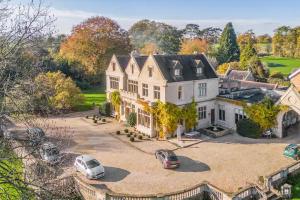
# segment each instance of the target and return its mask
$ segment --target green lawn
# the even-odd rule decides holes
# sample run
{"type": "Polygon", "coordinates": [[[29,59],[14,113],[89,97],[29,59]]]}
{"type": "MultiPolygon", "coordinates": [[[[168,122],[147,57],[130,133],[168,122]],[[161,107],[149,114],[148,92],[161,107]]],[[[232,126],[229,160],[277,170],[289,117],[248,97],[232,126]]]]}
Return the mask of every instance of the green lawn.
{"type": "Polygon", "coordinates": [[[270,70],[270,72],[276,72],[274,71],[281,72],[286,75],[289,75],[294,69],[299,68],[300,68],[300,59],[292,58],[286,58],[278,57],[269,56],[265,57],[262,57],[261,60],[265,63],[266,63],[270,70]]]}
{"type": "Polygon", "coordinates": [[[17,158],[15,154],[10,150],[2,145],[1,144],[0,156],[5,159],[1,161],[1,165],[0,172],[1,175],[0,180],[1,184],[0,185],[1,190],[0,195],[0,199],[4,199],[2,200],[9,199],[34,199],[29,189],[26,189],[26,187],[21,180],[23,179],[23,164],[21,160],[17,158]],[[10,177],[9,180],[14,184],[6,183],[7,179],[1,177],[7,177],[5,176],[10,177]],[[17,188],[23,188],[22,192],[17,188]],[[7,196],[8,194],[9,198],[7,196]]]}
{"type": "Polygon", "coordinates": [[[104,88],[98,87],[89,89],[86,90],[82,90],[83,93],[85,98],[84,103],[76,106],[75,111],[85,111],[93,109],[93,107],[94,103],[97,107],[98,106],[106,100],[106,94],[104,90],[104,88]]]}

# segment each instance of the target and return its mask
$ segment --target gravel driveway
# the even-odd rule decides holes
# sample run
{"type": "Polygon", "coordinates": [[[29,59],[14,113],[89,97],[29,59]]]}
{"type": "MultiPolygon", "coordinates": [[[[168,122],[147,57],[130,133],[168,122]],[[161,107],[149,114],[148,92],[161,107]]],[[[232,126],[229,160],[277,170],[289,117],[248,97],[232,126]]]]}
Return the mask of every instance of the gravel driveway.
{"type": "MultiPolygon", "coordinates": [[[[281,140],[277,139],[255,140],[241,137],[237,135],[229,135],[221,138],[209,140],[190,147],[176,150],[176,152],[182,164],[177,170],[165,170],[153,155],[140,151],[112,136],[108,133],[113,133],[117,130],[123,130],[122,125],[114,121],[110,123],[96,126],[92,123],[87,121],[78,114],[70,115],[62,120],[54,118],[52,119],[56,125],[71,127],[69,131],[74,131],[73,140],[68,150],[77,154],[90,154],[99,160],[105,167],[106,171],[106,175],[103,179],[96,181],[91,181],[91,184],[108,188],[115,192],[123,193],[142,194],[165,193],[176,191],[195,185],[203,181],[207,181],[227,192],[234,192],[250,183],[256,182],[259,176],[266,175],[296,161],[284,157],[282,154],[285,146],[290,140],[300,142],[299,136],[294,134],[291,138],[281,140]]],[[[151,150],[160,149],[164,143],[157,141],[153,142],[140,142],[139,147],[147,150],[151,144],[151,150]]],[[[171,147],[168,143],[166,148],[171,147]]]]}

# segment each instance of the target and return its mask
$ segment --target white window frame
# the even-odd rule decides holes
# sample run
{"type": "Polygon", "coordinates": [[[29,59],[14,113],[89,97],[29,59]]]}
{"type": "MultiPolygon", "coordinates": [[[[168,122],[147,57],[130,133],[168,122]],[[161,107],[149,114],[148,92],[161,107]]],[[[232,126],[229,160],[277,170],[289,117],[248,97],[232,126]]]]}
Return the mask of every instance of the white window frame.
{"type": "Polygon", "coordinates": [[[119,78],[115,77],[109,77],[110,84],[110,88],[113,89],[119,89],[119,78]]]}
{"type": "Polygon", "coordinates": [[[174,72],[175,77],[176,76],[180,76],[181,74],[181,70],[179,69],[175,69],[174,72]]]}
{"type": "Polygon", "coordinates": [[[146,84],[142,83],[142,96],[148,97],[149,92],[148,89],[148,84],[146,84]]]}
{"type": "Polygon", "coordinates": [[[198,95],[199,97],[203,97],[207,96],[207,83],[199,83],[198,86],[198,95]]]}
{"type": "Polygon", "coordinates": [[[207,115],[207,107],[205,106],[202,106],[198,107],[198,120],[205,119],[206,119],[207,115]]]}
{"type": "Polygon", "coordinates": [[[156,99],[160,99],[160,87],[158,86],[153,86],[153,98],[156,99]]]}
{"type": "Polygon", "coordinates": [[[225,105],[219,105],[218,108],[219,112],[219,116],[218,117],[220,121],[226,121],[226,114],[225,105]]]}

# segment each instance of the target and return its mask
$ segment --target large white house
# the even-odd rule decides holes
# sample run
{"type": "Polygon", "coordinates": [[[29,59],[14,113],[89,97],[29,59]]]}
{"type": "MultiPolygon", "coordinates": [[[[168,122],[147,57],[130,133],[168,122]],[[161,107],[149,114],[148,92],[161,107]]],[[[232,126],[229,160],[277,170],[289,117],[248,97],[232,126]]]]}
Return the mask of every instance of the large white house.
{"type": "MultiPolygon", "coordinates": [[[[198,116],[199,121],[196,129],[205,128],[212,125],[218,125],[226,128],[235,129],[237,121],[245,117],[242,106],[238,102],[243,101],[249,103],[253,103],[262,100],[265,96],[269,96],[277,102],[282,101],[283,92],[272,90],[263,90],[259,88],[251,88],[235,90],[223,92],[219,89],[219,79],[213,67],[212,67],[204,54],[184,55],[156,55],[142,56],[132,53],[131,55],[125,56],[113,56],[106,71],[107,98],[109,99],[110,93],[116,90],[120,91],[122,102],[120,112],[120,119],[126,122],[128,115],[132,112],[137,113],[137,130],[153,137],[158,134],[154,128],[155,120],[152,115],[144,110],[145,103],[151,106],[155,101],[169,102],[181,106],[191,103],[193,98],[197,104],[198,116]]],[[[298,114],[293,111],[288,118],[284,112],[277,120],[281,120],[274,129],[275,134],[280,137],[284,136],[282,125],[282,121],[288,119],[291,121],[289,125],[298,121],[298,114]]]]}

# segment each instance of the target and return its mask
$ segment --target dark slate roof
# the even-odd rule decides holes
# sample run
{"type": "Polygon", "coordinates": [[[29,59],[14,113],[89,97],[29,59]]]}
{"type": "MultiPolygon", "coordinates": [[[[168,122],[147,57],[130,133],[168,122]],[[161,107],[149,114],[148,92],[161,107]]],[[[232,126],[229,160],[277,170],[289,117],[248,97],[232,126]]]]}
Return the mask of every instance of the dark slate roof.
{"type": "Polygon", "coordinates": [[[146,61],[148,57],[149,56],[136,56],[135,59],[137,63],[140,70],[142,69],[144,64],[146,61]]]}
{"type": "Polygon", "coordinates": [[[124,71],[127,66],[130,59],[130,58],[129,54],[128,56],[124,55],[120,55],[116,56],[116,57],[122,69],[123,69],[124,71]]]}
{"type": "Polygon", "coordinates": [[[199,80],[203,79],[218,78],[217,74],[214,71],[203,54],[198,54],[194,55],[153,55],[163,75],[168,82],[175,82],[179,80],[174,76],[173,72],[174,62],[175,61],[179,61],[183,68],[182,69],[182,81],[199,80]],[[203,64],[203,73],[201,76],[197,76],[195,69],[195,60],[200,60],[203,64]]]}
{"type": "Polygon", "coordinates": [[[241,84],[241,88],[258,88],[272,90],[277,88],[278,86],[277,84],[265,83],[261,82],[249,81],[245,81],[244,80],[240,81],[241,84]]]}
{"type": "Polygon", "coordinates": [[[225,77],[230,79],[237,80],[245,80],[247,76],[248,76],[250,72],[248,71],[232,70],[231,69],[225,77]]]}

